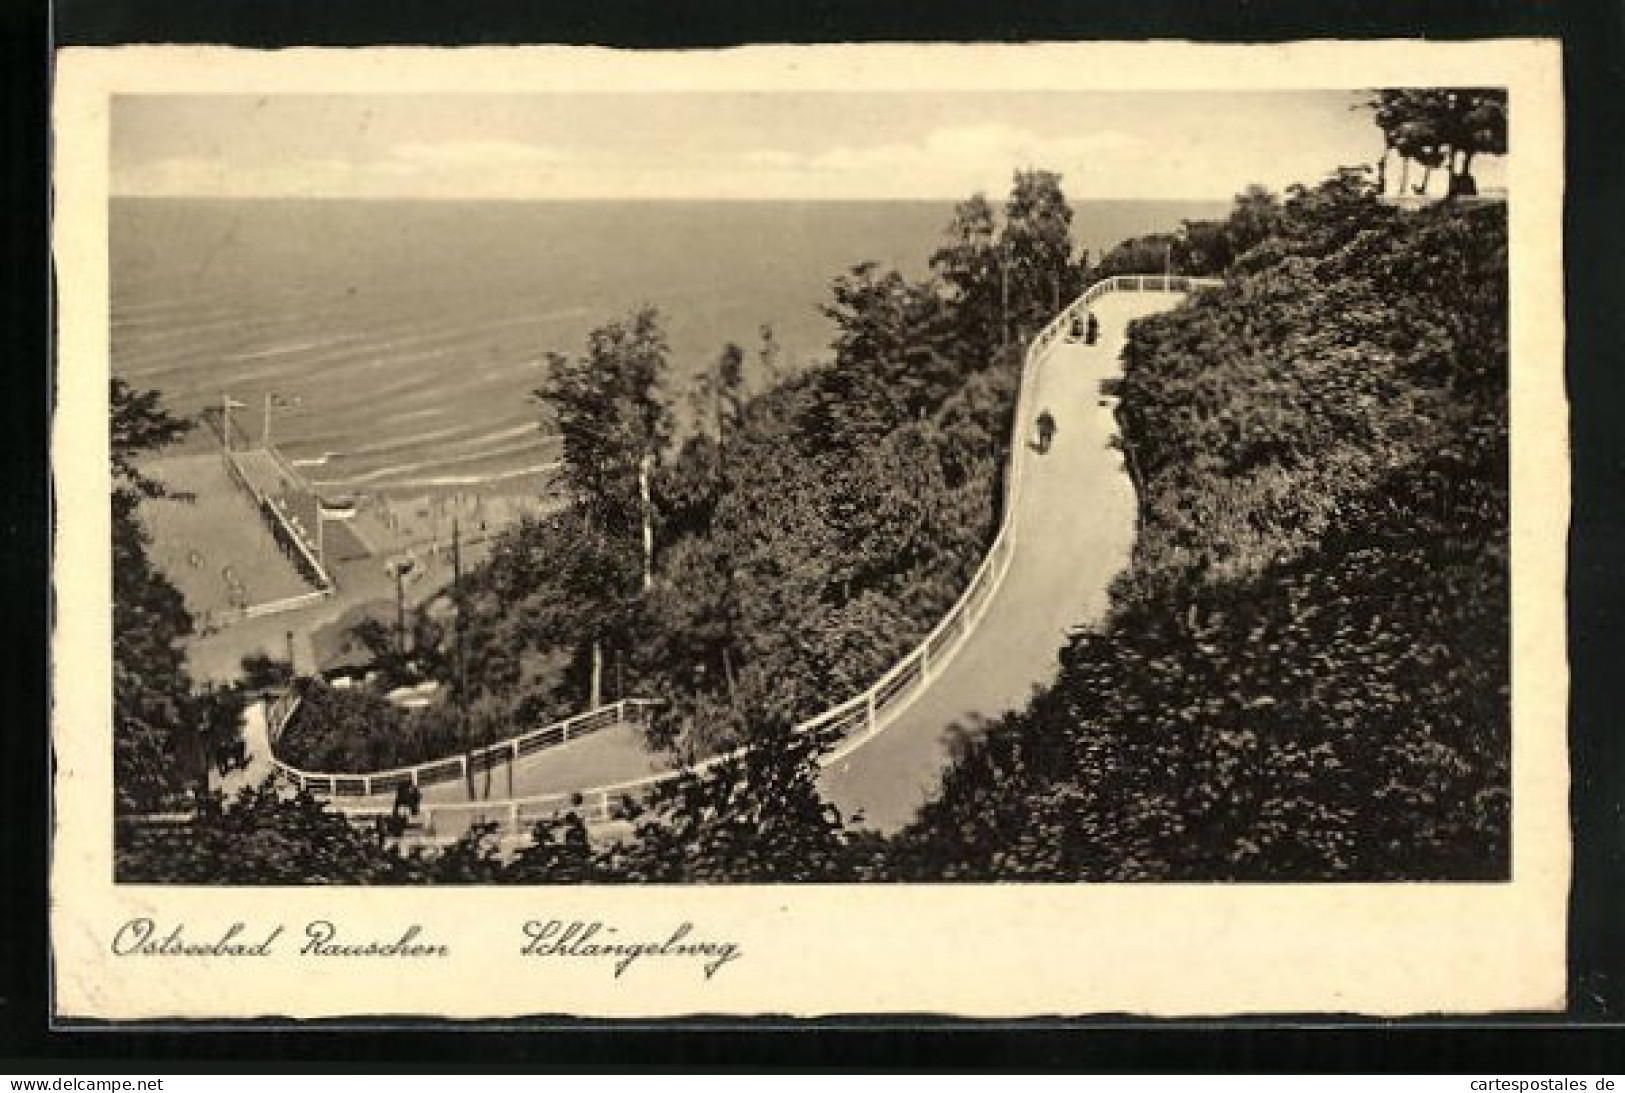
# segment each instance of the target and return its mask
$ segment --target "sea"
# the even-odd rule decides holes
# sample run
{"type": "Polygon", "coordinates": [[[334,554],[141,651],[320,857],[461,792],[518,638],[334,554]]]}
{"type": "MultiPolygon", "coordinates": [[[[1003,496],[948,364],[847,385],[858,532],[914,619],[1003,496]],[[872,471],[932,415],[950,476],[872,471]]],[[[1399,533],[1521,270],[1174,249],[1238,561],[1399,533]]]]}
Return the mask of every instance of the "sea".
{"type": "MultiPolygon", "coordinates": [[[[533,396],[549,353],[582,354],[588,331],[648,303],[660,309],[671,346],[669,389],[677,404],[729,341],[755,352],[763,326],[772,327],[786,369],[828,357],[833,324],[820,312],[834,278],[865,260],[921,276],[952,215],[952,204],[935,202],[497,202],[114,198],[110,211],[112,370],[139,387],[157,389],[172,412],[193,416],[231,401],[236,425],[255,443],[269,426],[271,441],[323,491],[407,496],[468,488],[519,487],[546,474],[558,455],[533,396]]],[[[1126,238],[1225,213],[1223,202],[1076,202],[1075,241],[1097,255],[1126,238]]]]}

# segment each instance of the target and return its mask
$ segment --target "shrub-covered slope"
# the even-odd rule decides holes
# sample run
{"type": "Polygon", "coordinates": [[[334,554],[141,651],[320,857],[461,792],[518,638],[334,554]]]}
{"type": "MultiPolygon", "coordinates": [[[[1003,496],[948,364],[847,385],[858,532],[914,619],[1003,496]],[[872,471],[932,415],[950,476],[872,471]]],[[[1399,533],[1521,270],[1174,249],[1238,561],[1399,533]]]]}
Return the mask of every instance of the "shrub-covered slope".
{"type": "Polygon", "coordinates": [[[1502,207],[1396,213],[1345,178],[1288,201],[1279,232],[1236,259],[1227,287],[1135,327],[1128,350],[1123,402],[1125,435],[1143,480],[1144,529],[1132,569],[1119,584],[1109,625],[1068,649],[1057,686],[961,757],[935,801],[891,853],[898,876],[1033,879],[1356,879],[1505,877],[1508,868],[1509,780],[1506,234],[1502,207]]]}

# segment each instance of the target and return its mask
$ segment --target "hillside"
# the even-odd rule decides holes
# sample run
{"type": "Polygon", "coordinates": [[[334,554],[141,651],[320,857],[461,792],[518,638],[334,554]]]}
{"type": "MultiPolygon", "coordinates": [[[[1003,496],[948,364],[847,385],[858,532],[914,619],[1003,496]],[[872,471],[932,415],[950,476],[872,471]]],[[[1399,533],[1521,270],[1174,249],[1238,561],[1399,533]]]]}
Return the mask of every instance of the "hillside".
{"type": "MultiPolygon", "coordinates": [[[[688,444],[654,481],[659,549],[652,588],[638,589],[636,483],[618,470],[593,521],[530,526],[472,582],[470,645],[484,675],[510,644],[568,655],[557,693],[580,692],[600,658],[634,684],[687,696],[667,732],[698,752],[746,735],[757,745],[738,760],[667,784],[609,844],[588,844],[578,822],[537,829],[533,845],[504,862],[484,835],[422,860],[354,845],[342,872],[452,882],[1498,879],[1507,876],[1510,810],[1506,228],[1503,208],[1444,205],[1408,214],[1383,206],[1357,178],[1345,175],[1282,202],[1249,193],[1226,224],[1187,225],[1185,247],[1218,240],[1226,286],[1130,328],[1121,393],[1122,440],[1138,483],[1142,522],[1131,566],[1114,586],[1107,620],[1063,649],[1058,682],[960,753],[917,821],[894,838],[856,833],[818,796],[815,741],[786,735],[788,721],[935,617],[992,524],[1013,369],[1000,355],[954,352],[978,298],[967,291],[945,315],[903,282],[859,268],[836,288],[845,338],[833,363],[753,399],[728,384],[729,355],[718,364],[714,430],[688,444]]],[[[249,800],[232,816],[258,831],[315,824],[324,840],[344,834],[343,821],[249,800]]],[[[131,875],[179,876],[148,846],[126,862],[131,875]]]]}
{"type": "Polygon", "coordinates": [[[961,757],[921,820],[890,849],[891,869],[898,878],[1113,880],[1503,878],[1508,871],[1509,751],[1506,233],[1504,207],[1436,207],[1410,215],[1387,208],[1347,176],[1287,201],[1274,232],[1233,261],[1227,287],[1135,327],[1128,347],[1121,419],[1141,479],[1143,526],[1133,565],[1116,587],[1110,623],[1070,645],[1057,686],[961,757]]]}

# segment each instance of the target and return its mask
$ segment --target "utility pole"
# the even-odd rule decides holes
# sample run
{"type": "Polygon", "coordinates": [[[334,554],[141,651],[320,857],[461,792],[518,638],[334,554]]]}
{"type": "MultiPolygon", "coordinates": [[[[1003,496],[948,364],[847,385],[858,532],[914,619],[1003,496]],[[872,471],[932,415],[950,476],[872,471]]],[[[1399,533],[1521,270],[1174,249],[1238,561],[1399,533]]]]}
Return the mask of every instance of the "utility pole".
{"type": "MultiPolygon", "coordinates": [[[[452,545],[453,559],[453,601],[455,612],[455,681],[458,713],[465,744],[465,767],[469,800],[474,799],[472,725],[469,717],[465,650],[465,627],[466,615],[462,598],[460,538],[460,518],[454,514],[452,545]]],[[[490,772],[486,767],[486,789],[489,794],[490,772]]]]}
{"type": "Polygon", "coordinates": [[[1001,347],[1008,347],[1010,326],[1009,321],[1008,245],[1007,241],[1001,241],[999,248],[999,264],[1001,283],[1001,347]]]}
{"type": "Polygon", "coordinates": [[[405,645],[404,575],[411,567],[411,563],[405,559],[397,559],[389,564],[394,576],[397,596],[396,644],[398,655],[404,660],[406,650],[405,645]]]}

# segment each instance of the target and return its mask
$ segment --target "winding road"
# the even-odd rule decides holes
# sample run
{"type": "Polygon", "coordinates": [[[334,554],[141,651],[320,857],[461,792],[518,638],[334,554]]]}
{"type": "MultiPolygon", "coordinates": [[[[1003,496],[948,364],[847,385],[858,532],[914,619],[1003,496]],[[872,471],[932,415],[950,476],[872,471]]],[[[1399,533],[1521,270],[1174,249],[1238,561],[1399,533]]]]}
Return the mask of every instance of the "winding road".
{"type": "Polygon", "coordinates": [[[887,724],[837,750],[820,779],[825,796],[848,817],[859,816],[862,825],[889,833],[903,827],[935,791],[958,736],[1025,705],[1035,689],[1054,680],[1069,628],[1098,623],[1106,610],[1110,582],[1127,565],[1135,538],[1136,498],[1120,452],[1110,443],[1117,430],[1113,400],[1102,394],[1102,382],[1121,375],[1120,357],[1130,320],[1175,306],[1186,297],[1184,292],[1111,292],[1092,306],[1101,326],[1096,345],[1058,341],[1037,367],[1034,413],[1046,407],[1058,422],[1049,452],[1035,451],[1033,422],[1022,423],[1027,435],[1017,457],[1025,461],[1024,481],[1014,518],[1014,554],[1007,572],[975,629],[947,664],[938,666],[929,684],[887,724]]]}

